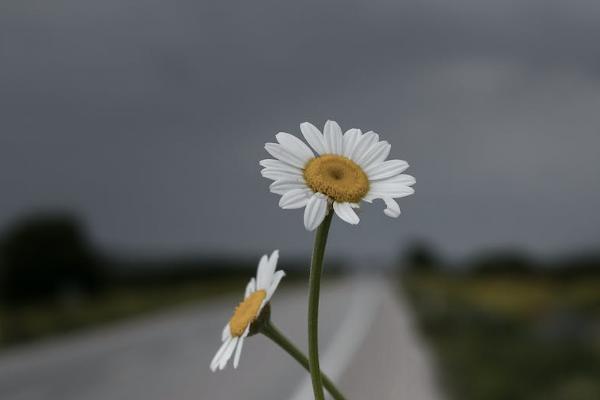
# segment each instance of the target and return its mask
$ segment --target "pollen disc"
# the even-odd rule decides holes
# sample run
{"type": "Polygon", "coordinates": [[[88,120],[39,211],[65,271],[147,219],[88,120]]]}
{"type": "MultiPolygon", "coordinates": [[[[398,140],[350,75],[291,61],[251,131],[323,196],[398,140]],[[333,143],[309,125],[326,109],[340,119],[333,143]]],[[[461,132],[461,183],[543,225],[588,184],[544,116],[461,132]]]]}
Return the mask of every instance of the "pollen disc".
{"type": "Polygon", "coordinates": [[[261,305],[266,296],[266,290],[258,290],[252,294],[238,305],[229,323],[230,330],[233,337],[237,337],[241,336],[249,325],[258,317],[258,313],[261,305]]]}
{"type": "Polygon", "coordinates": [[[313,159],[309,161],[304,170],[304,178],[307,184],[313,191],[322,193],[338,202],[343,202],[358,203],[369,192],[369,181],[367,176],[361,167],[348,158],[341,156],[328,154],[313,159]]]}

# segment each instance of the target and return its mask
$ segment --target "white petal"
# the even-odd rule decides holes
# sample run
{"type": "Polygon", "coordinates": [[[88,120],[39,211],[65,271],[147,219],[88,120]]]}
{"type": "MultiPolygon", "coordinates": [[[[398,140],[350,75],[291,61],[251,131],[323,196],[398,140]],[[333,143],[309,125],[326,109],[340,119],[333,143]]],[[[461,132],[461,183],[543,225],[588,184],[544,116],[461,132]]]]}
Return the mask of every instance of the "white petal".
{"type": "Polygon", "coordinates": [[[306,183],[300,178],[294,180],[278,180],[272,183],[269,188],[271,192],[277,194],[282,195],[291,190],[298,189],[306,189],[307,187],[306,183]]]}
{"type": "Polygon", "coordinates": [[[367,174],[370,181],[388,178],[402,173],[409,166],[407,162],[402,160],[390,160],[374,165],[369,168],[365,169],[365,173],[367,174]]]}
{"type": "Polygon", "coordinates": [[[287,192],[281,197],[279,202],[279,206],[284,209],[295,209],[304,207],[307,203],[312,194],[312,190],[306,189],[294,189],[287,192]]]}
{"type": "Polygon", "coordinates": [[[257,275],[258,279],[257,289],[262,289],[266,290],[270,287],[273,277],[273,275],[279,255],[278,250],[275,250],[270,257],[267,257],[266,262],[262,265],[262,258],[257,275]]]}
{"type": "Polygon", "coordinates": [[[414,185],[416,182],[415,178],[413,176],[405,174],[401,174],[392,177],[374,182],[372,183],[378,183],[376,184],[383,183],[395,184],[399,185],[410,186],[414,185]]]}
{"type": "Polygon", "coordinates": [[[296,137],[288,133],[283,132],[279,132],[276,136],[279,143],[284,147],[292,152],[301,159],[305,162],[307,162],[315,156],[311,149],[302,141],[296,137]]]}
{"type": "Polygon", "coordinates": [[[259,164],[264,167],[274,167],[280,164],[281,163],[279,160],[271,159],[264,159],[260,161],[259,160],[259,164]]]}
{"type": "Polygon", "coordinates": [[[271,284],[267,290],[266,300],[267,302],[269,301],[276,290],[281,280],[285,275],[285,273],[283,270],[279,270],[274,273],[273,279],[271,284]]]}
{"type": "Polygon", "coordinates": [[[389,183],[385,182],[376,182],[372,183],[370,187],[369,192],[365,198],[373,199],[378,198],[396,198],[405,197],[414,194],[414,189],[410,187],[399,184],[389,183]]]}
{"type": "Polygon", "coordinates": [[[287,164],[281,161],[277,160],[270,159],[266,159],[259,162],[261,166],[265,167],[261,172],[262,176],[266,177],[266,178],[275,180],[280,179],[286,179],[290,180],[303,179],[303,175],[302,170],[296,167],[287,164]]]}
{"type": "Polygon", "coordinates": [[[324,130],[324,136],[326,144],[327,153],[332,154],[336,154],[340,155],[343,154],[343,137],[341,129],[339,125],[334,121],[329,120],[325,123],[324,130]]]}
{"type": "Polygon", "coordinates": [[[230,328],[229,324],[230,323],[226,324],[222,332],[222,341],[226,341],[229,337],[230,339],[230,328]]]}
{"type": "Polygon", "coordinates": [[[269,268],[269,260],[267,255],[263,255],[260,260],[257,271],[256,282],[256,290],[267,289],[269,282],[266,280],[269,268]]]}
{"type": "Polygon", "coordinates": [[[273,278],[273,275],[277,266],[278,261],[279,257],[279,250],[274,250],[269,258],[270,270],[270,277],[269,281],[271,282],[273,278]]]}
{"type": "Polygon", "coordinates": [[[327,212],[327,197],[320,193],[315,193],[309,200],[306,206],[304,214],[304,223],[305,227],[308,231],[312,231],[318,227],[321,223],[325,217],[327,212]]]}
{"type": "Polygon", "coordinates": [[[371,147],[369,151],[365,152],[361,158],[357,160],[357,163],[365,169],[372,165],[377,164],[382,162],[386,159],[389,154],[391,149],[391,145],[386,141],[381,141],[371,147]]]}
{"type": "Polygon", "coordinates": [[[220,362],[222,356],[228,346],[233,339],[231,337],[230,339],[222,343],[221,347],[219,349],[212,360],[210,365],[210,369],[214,372],[217,368],[220,362]]]}
{"type": "Polygon", "coordinates": [[[333,207],[336,213],[341,219],[350,224],[355,225],[359,223],[359,218],[353,209],[350,203],[344,203],[334,202],[333,207]]]}
{"type": "Polygon", "coordinates": [[[274,170],[270,168],[265,168],[261,170],[261,175],[265,178],[270,179],[276,181],[281,180],[285,180],[302,179],[302,176],[299,174],[291,174],[287,172],[283,172],[274,170]]]}
{"type": "Polygon", "coordinates": [[[244,298],[245,298],[249,297],[251,293],[252,293],[257,290],[256,289],[255,278],[252,278],[249,282],[246,288],[244,298]]]}
{"type": "Polygon", "coordinates": [[[239,342],[237,346],[235,354],[234,359],[233,365],[236,370],[238,367],[242,349],[244,342],[245,338],[243,335],[241,338],[240,336],[239,342]]]}
{"type": "Polygon", "coordinates": [[[348,158],[352,159],[352,155],[358,142],[362,135],[361,130],[353,128],[345,132],[343,136],[343,155],[348,158]]]}
{"type": "Polygon", "coordinates": [[[318,154],[322,154],[326,153],[326,145],[325,140],[318,128],[317,128],[309,122],[305,122],[300,125],[301,131],[305,139],[312,147],[318,154]]]}
{"type": "Polygon", "coordinates": [[[356,162],[368,151],[370,150],[372,146],[378,142],[379,137],[375,132],[369,131],[360,137],[353,152],[351,159],[356,162]]]}
{"type": "Polygon", "coordinates": [[[384,214],[388,216],[393,218],[397,218],[400,214],[400,209],[398,203],[394,200],[390,198],[384,198],[384,202],[385,202],[387,208],[384,210],[384,214]]]}
{"type": "Polygon", "coordinates": [[[259,162],[260,165],[266,168],[271,168],[280,170],[291,171],[295,171],[301,173],[302,171],[303,170],[297,167],[291,166],[279,160],[271,159],[264,159],[259,162]]]}
{"type": "Polygon", "coordinates": [[[300,157],[286,147],[279,144],[273,143],[266,143],[265,146],[266,151],[270,154],[277,159],[282,161],[288,164],[303,169],[307,161],[300,157]]]}
{"type": "Polygon", "coordinates": [[[223,370],[234,351],[237,343],[238,343],[239,338],[235,337],[235,338],[231,339],[228,346],[227,347],[221,357],[221,359],[218,366],[219,370],[223,370]]]}

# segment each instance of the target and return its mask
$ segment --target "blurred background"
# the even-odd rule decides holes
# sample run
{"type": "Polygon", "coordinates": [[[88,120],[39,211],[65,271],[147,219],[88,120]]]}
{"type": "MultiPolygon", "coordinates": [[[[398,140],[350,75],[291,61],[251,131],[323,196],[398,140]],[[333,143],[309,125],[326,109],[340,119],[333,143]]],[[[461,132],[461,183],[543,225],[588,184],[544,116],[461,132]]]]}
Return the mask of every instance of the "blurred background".
{"type": "MultiPolygon", "coordinates": [[[[328,249],[331,292],[348,295],[344,288],[364,280],[386,281],[399,305],[379,308],[379,312],[394,313],[412,327],[400,334],[416,338],[427,364],[425,386],[435,386],[446,399],[600,399],[600,47],[600,2],[581,0],[482,0],[261,1],[4,0],[0,6],[0,381],[1,399],[46,399],[189,398],[232,399],[205,367],[218,347],[218,336],[262,253],[281,249],[281,267],[291,272],[284,298],[302,303],[312,238],[303,228],[301,211],[282,211],[259,171],[258,161],[269,157],[263,147],[279,130],[299,135],[299,123],[308,120],[321,128],[327,119],[337,120],[344,130],[353,127],[376,131],[393,145],[390,157],[407,160],[417,181],[415,195],[399,201],[403,213],[397,221],[383,215],[383,203],[362,209],[359,227],[334,222],[328,249]],[[159,372],[150,360],[162,360],[173,342],[172,331],[191,332],[187,345],[199,347],[196,359],[168,358],[159,372]],[[150,320],[159,325],[162,342],[137,349],[150,320]],[[185,364],[193,369],[187,387],[173,377],[185,364]],[[138,385],[154,375],[169,392],[138,385]],[[125,334],[136,352],[122,355],[125,334]],[[149,369],[143,376],[129,375],[132,367],[149,369]],[[123,379],[107,375],[118,363],[123,379]],[[202,382],[201,397],[191,382],[202,382]]],[[[292,370],[275,389],[237,384],[247,398],[285,398],[300,370],[292,370]]],[[[370,374],[350,369],[340,373],[350,398],[358,398],[351,384],[370,374]]],[[[387,363],[388,382],[409,375],[410,363],[394,371],[387,363]]],[[[345,314],[344,302],[332,293],[331,314],[345,314]]],[[[290,331],[304,330],[302,313],[288,327],[290,331]]],[[[378,398],[400,398],[392,388],[378,398]]],[[[415,390],[411,398],[432,398],[415,390]]]]}

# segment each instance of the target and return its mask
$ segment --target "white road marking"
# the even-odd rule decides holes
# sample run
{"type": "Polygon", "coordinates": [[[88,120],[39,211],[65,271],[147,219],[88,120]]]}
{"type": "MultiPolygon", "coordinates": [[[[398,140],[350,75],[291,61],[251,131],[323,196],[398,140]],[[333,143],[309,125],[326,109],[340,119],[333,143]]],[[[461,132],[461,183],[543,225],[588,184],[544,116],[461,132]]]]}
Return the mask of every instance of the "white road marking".
{"type": "MultiPolygon", "coordinates": [[[[333,338],[331,343],[321,357],[321,369],[335,382],[341,377],[368,334],[382,300],[381,294],[384,287],[380,279],[362,276],[354,279],[352,292],[348,312],[333,338]]],[[[313,393],[310,375],[306,375],[294,393],[290,396],[290,400],[309,400],[313,398],[313,393]]]]}

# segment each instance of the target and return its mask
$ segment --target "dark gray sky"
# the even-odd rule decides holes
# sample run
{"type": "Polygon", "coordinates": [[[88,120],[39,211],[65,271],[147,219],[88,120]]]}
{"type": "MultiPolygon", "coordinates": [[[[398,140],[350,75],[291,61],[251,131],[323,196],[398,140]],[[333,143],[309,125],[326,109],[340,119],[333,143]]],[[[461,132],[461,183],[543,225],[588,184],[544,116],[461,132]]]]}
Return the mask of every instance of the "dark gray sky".
{"type": "Polygon", "coordinates": [[[450,255],[461,255],[483,247],[518,246],[539,254],[552,254],[600,244],[600,46],[600,3],[592,1],[373,0],[365,1],[229,1],[160,0],[4,0],[0,6],[0,229],[21,215],[37,209],[68,209],[83,217],[100,246],[124,252],[141,251],[159,254],[185,251],[253,254],[279,247],[286,254],[305,254],[313,238],[303,228],[301,211],[280,211],[277,196],[268,192],[268,181],[260,177],[258,161],[268,156],[263,147],[279,130],[297,134],[299,123],[307,120],[321,126],[327,118],[335,119],[345,128],[356,127],[375,130],[392,143],[392,157],[408,160],[417,182],[415,195],[400,201],[403,214],[397,221],[382,215],[383,205],[365,207],[359,227],[335,223],[330,251],[369,258],[395,256],[403,244],[416,237],[429,239],[450,255]]]}

